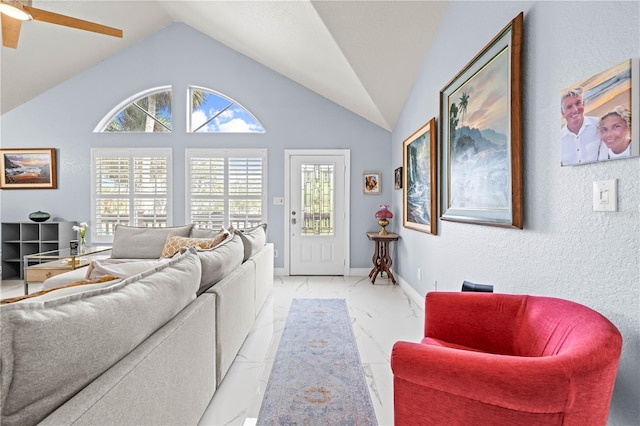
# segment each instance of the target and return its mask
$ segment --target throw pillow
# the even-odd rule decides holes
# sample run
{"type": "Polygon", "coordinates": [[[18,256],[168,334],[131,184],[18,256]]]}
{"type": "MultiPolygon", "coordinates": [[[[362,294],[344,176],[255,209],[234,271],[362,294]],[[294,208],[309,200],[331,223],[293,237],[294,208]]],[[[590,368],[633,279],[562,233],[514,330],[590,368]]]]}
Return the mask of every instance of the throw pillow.
{"type": "Polygon", "coordinates": [[[117,224],[115,230],[111,258],[134,259],[160,259],[166,240],[169,234],[184,237],[188,237],[193,227],[193,224],[175,227],[154,228],[146,227],[134,227],[117,224]]]}
{"type": "Polygon", "coordinates": [[[12,298],[8,298],[0,300],[0,305],[2,305],[26,300],[31,301],[39,301],[50,300],[55,298],[69,295],[69,294],[96,288],[96,286],[91,286],[91,284],[96,284],[107,283],[112,284],[116,283],[119,279],[118,277],[111,275],[105,275],[98,277],[90,278],[74,282],[61,286],[43,290],[25,295],[17,296],[12,298]],[[83,286],[82,289],[75,289],[71,291],[63,291],[61,290],[83,286]],[[47,295],[46,299],[41,296],[47,295]]]}
{"type": "Polygon", "coordinates": [[[193,238],[213,238],[217,236],[218,234],[228,232],[222,228],[218,230],[211,229],[199,228],[194,227],[191,232],[190,237],[193,238]]]}
{"type": "Polygon", "coordinates": [[[171,257],[184,248],[195,247],[199,249],[209,249],[221,243],[227,237],[227,233],[220,233],[214,238],[189,238],[177,236],[170,234],[167,238],[163,249],[161,255],[162,258],[171,257]]]}
{"type": "Polygon", "coordinates": [[[243,261],[245,261],[260,251],[266,243],[266,234],[267,224],[264,223],[254,228],[244,229],[237,229],[236,232],[241,238],[244,245],[244,257],[243,261]]]}
{"type": "Polygon", "coordinates": [[[169,261],[169,259],[149,260],[121,259],[105,259],[103,260],[93,260],[88,267],[86,273],[86,278],[93,278],[108,275],[112,275],[121,278],[127,278],[137,274],[157,267],[163,263],[169,261]]]}

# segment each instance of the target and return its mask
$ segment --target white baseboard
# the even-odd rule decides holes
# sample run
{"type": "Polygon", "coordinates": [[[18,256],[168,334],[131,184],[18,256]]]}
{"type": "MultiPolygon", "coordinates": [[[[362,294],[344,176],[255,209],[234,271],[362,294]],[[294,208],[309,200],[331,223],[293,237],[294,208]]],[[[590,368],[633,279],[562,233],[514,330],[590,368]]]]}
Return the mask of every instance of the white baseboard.
{"type": "MultiPolygon", "coordinates": [[[[425,296],[420,294],[406,281],[403,278],[396,274],[394,274],[398,283],[400,287],[404,292],[418,307],[424,311],[425,296]]],[[[352,268],[348,271],[350,276],[368,276],[370,269],[368,268],[352,268]]],[[[274,276],[285,276],[287,275],[284,268],[274,268],[274,276]]]]}
{"type": "MultiPolygon", "coordinates": [[[[349,271],[349,276],[368,276],[370,269],[368,268],[351,268],[349,271]]],[[[284,276],[288,275],[285,272],[285,268],[274,268],[274,275],[277,276],[284,276]]]]}
{"type": "Polygon", "coordinates": [[[421,295],[406,281],[400,276],[396,275],[396,278],[400,286],[407,296],[419,307],[424,311],[425,295],[421,295]]]}

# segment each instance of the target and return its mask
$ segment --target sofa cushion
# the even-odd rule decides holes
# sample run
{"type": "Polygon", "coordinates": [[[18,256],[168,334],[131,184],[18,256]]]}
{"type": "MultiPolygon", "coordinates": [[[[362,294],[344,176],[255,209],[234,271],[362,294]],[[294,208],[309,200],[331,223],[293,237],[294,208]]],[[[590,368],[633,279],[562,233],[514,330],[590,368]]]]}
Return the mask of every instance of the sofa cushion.
{"type": "Polygon", "coordinates": [[[216,236],[221,233],[229,233],[224,228],[218,229],[220,230],[202,228],[198,228],[194,226],[191,231],[190,238],[212,238],[216,236]]]}
{"type": "Polygon", "coordinates": [[[243,261],[244,249],[243,243],[238,235],[233,235],[214,248],[207,250],[198,250],[198,255],[200,259],[202,268],[202,273],[200,285],[198,292],[200,294],[226,276],[241,265],[243,261]]]}
{"type": "Polygon", "coordinates": [[[145,271],[156,268],[164,263],[168,262],[171,259],[155,259],[151,260],[129,259],[106,259],[102,260],[93,260],[87,268],[86,275],[86,279],[94,278],[106,275],[113,275],[122,278],[127,278],[145,271]]]}
{"type": "Polygon", "coordinates": [[[5,426],[35,424],[46,416],[122,358],[194,300],[201,276],[200,262],[193,249],[156,268],[132,277],[110,286],[44,302],[29,302],[0,306],[0,317],[3,329],[0,338],[1,392],[0,423],[5,426]]]}
{"type": "Polygon", "coordinates": [[[121,278],[111,275],[103,275],[103,276],[85,279],[68,283],[62,286],[45,289],[26,295],[0,300],[0,305],[11,303],[40,302],[70,295],[98,288],[106,287],[121,281],[121,278]]]}
{"type": "Polygon", "coordinates": [[[161,257],[171,257],[184,248],[195,247],[202,249],[209,249],[224,241],[228,234],[220,232],[215,237],[203,238],[182,237],[171,234],[167,237],[163,250],[162,249],[161,257]]]}
{"type": "Polygon", "coordinates": [[[160,258],[167,238],[169,234],[185,237],[189,237],[193,224],[175,227],[154,228],[146,227],[134,227],[117,224],[115,229],[111,255],[112,258],[138,259],[156,259],[160,258]]]}
{"type": "Polygon", "coordinates": [[[264,246],[266,242],[266,234],[267,224],[265,223],[254,228],[244,229],[240,230],[240,229],[234,230],[241,238],[244,245],[244,257],[243,261],[245,261],[260,251],[264,246]]]}

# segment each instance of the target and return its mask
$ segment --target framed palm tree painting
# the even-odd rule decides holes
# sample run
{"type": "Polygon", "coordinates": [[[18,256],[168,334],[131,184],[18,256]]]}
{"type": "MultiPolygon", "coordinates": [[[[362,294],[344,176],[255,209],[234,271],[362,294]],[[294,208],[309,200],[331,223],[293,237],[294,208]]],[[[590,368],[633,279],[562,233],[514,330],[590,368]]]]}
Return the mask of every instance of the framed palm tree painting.
{"type": "Polygon", "coordinates": [[[521,106],[521,57],[523,14],[520,13],[450,82],[440,92],[440,119],[442,163],[442,214],[440,218],[444,220],[523,229],[522,189],[521,106]]]}

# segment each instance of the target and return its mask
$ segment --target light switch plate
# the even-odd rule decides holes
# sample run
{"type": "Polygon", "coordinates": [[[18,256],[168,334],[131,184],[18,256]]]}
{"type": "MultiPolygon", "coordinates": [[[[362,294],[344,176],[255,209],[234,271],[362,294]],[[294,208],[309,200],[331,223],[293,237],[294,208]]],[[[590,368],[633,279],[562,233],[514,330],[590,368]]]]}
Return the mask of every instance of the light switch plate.
{"type": "Polygon", "coordinates": [[[617,211],[617,179],[611,179],[613,180],[594,181],[593,186],[593,211],[617,211]]]}

